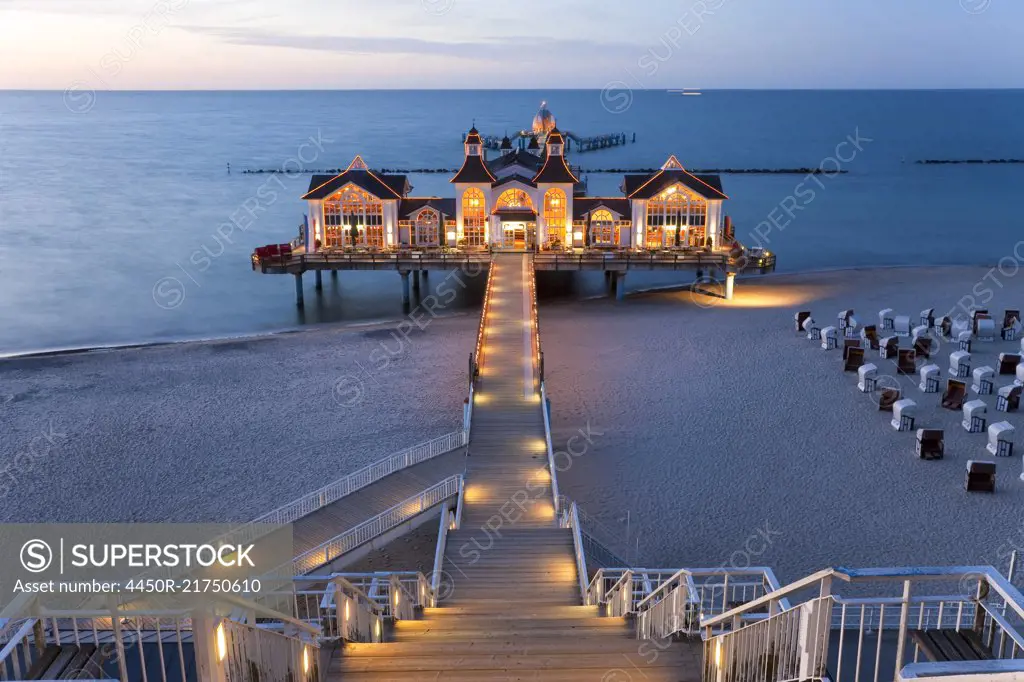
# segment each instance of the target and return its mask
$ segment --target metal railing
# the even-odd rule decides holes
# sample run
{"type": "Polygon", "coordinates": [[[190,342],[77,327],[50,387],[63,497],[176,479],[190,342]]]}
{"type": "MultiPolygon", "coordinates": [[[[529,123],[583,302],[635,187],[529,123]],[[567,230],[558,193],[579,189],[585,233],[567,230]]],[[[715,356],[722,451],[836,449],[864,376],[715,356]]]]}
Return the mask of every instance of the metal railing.
{"type": "Polygon", "coordinates": [[[459,493],[463,486],[463,475],[453,475],[366,521],[298,556],[291,562],[291,575],[301,575],[310,572],[335,560],[345,553],[387,532],[459,493]]]}
{"type": "Polygon", "coordinates": [[[296,268],[304,270],[312,266],[324,265],[353,266],[368,265],[372,267],[392,266],[396,268],[428,265],[443,268],[454,268],[490,262],[491,257],[488,252],[458,252],[454,253],[436,252],[416,253],[397,251],[359,251],[348,253],[341,252],[321,251],[313,253],[293,253],[290,257],[276,256],[258,256],[254,250],[251,259],[254,267],[259,267],[265,272],[267,268],[296,268]]]}
{"type": "Polygon", "coordinates": [[[383,580],[391,584],[389,574],[334,574],[326,576],[295,576],[294,581],[294,601],[295,617],[318,631],[321,640],[339,640],[353,642],[381,642],[383,637],[382,622],[390,603],[388,595],[372,597],[368,592],[375,580],[383,580]]]}
{"type": "MultiPolygon", "coordinates": [[[[226,682],[259,682],[263,680],[316,681],[320,679],[319,664],[319,646],[315,643],[263,628],[224,619],[217,626],[219,630],[218,639],[223,638],[225,647],[223,662],[226,682]]],[[[148,679],[143,671],[143,680],[148,679]]]]}
{"type": "MultiPolygon", "coordinates": [[[[798,607],[805,607],[800,627],[801,655],[806,661],[809,644],[824,638],[824,647],[836,642],[828,661],[829,678],[838,679],[854,674],[854,679],[900,680],[905,666],[913,666],[912,677],[922,678],[942,672],[949,664],[940,660],[924,662],[921,657],[934,657],[934,651],[923,651],[924,632],[938,633],[943,637],[961,638],[983,648],[988,659],[970,664],[981,673],[999,668],[993,661],[1024,660],[1024,597],[1009,581],[990,566],[857,569],[827,569],[763,595],[740,606],[701,619],[701,626],[708,644],[721,641],[707,650],[723,661],[720,667],[706,670],[705,681],[724,679],[741,682],[783,679],[754,674],[751,651],[738,658],[721,655],[727,638],[743,631],[756,632],[761,623],[791,610],[782,599],[804,600],[798,607]],[[819,627],[806,611],[817,613],[817,607],[806,605],[825,602],[829,605],[825,614],[827,627],[819,627]],[[832,590],[837,582],[849,583],[856,596],[845,597],[832,590]]],[[[770,654],[762,636],[762,659],[770,654]]]]}
{"type": "Polygon", "coordinates": [[[442,513],[439,525],[438,537],[435,552],[433,568],[430,583],[430,598],[429,606],[435,607],[441,596],[442,587],[441,582],[445,574],[443,567],[446,548],[448,531],[460,528],[465,492],[465,484],[464,479],[460,488],[456,505],[454,509],[448,508],[442,513]]]}
{"type": "Polygon", "coordinates": [[[710,252],[699,248],[689,251],[672,251],[668,252],[654,251],[649,252],[628,250],[618,251],[574,253],[570,254],[541,252],[536,255],[536,262],[543,270],[553,266],[557,270],[561,266],[573,266],[578,269],[585,265],[625,266],[660,265],[696,264],[701,265],[725,265],[733,261],[728,252],[710,252]]]}
{"type": "Polygon", "coordinates": [[[586,557],[580,527],[577,505],[573,502],[568,508],[564,509],[560,517],[560,527],[572,530],[577,573],[581,601],[584,605],[588,605],[588,575],[586,563],[586,557]]]}
{"type": "Polygon", "coordinates": [[[471,379],[471,384],[477,380],[484,365],[485,338],[487,318],[490,306],[490,301],[495,270],[492,266],[488,272],[488,274],[482,306],[477,338],[474,353],[471,359],[472,374],[471,379]]]}

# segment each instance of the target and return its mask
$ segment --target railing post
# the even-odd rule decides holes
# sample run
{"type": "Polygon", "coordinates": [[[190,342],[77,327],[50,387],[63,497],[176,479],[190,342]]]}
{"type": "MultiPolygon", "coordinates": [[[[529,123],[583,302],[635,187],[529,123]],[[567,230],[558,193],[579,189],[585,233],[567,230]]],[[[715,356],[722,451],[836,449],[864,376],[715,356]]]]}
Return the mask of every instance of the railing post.
{"type": "MultiPolygon", "coordinates": [[[[900,670],[902,669],[905,649],[907,625],[908,625],[911,591],[911,580],[904,580],[903,593],[901,602],[900,621],[895,664],[895,668],[893,674],[893,679],[897,679],[900,670]]],[[[884,628],[884,624],[880,623],[879,632],[879,637],[884,628]]]]}

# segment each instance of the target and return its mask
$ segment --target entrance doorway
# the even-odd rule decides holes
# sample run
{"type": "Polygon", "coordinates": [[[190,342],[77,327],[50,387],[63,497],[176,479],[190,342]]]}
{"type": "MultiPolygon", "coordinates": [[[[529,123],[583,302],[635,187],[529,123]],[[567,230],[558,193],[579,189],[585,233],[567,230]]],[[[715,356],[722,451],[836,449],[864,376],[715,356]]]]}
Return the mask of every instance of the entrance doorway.
{"type": "Polygon", "coordinates": [[[526,249],[526,227],[525,223],[517,222],[506,222],[502,224],[504,232],[503,246],[518,249],[526,249]]]}

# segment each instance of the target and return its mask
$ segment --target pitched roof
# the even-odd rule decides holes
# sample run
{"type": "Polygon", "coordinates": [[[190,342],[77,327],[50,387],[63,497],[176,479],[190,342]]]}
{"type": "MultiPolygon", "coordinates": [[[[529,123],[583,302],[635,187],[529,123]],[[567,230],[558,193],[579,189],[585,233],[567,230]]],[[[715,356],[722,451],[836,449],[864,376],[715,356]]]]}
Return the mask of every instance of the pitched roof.
{"type": "Polygon", "coordinates": [[[407,175],[387,175],[377,174],[372,171],[358,169],[353,161],[353,166],[342,173],[334,176],[328,175],[313,175],[308,192],[301,198],[305,200],[324,199],[350,183],[359,187],[374,196],[381,199],[400,199],[408,189],[407,175]]]}
{"type": "Polygon", "coordinates": [[[500,146],[500,150],[512,150],[513,146],[511,141],[509,137],[505,135],[502,140],[500,146]]]}
{"type": "Polygon", "coordinates": [[[534,187],[536,186],[531,179],[517,173],[515,173],[500,179],[493,183],[492,187],[496,188],[512,182],[518,182],[527,186],[534,187]]]}
{"type": "Polygon", "coordinates": [[[465,142],[467,144],[482,144],[482,139],[478,131],[474,125],[470,130],[466,137],[465,142]]]}
{"type": "Polygon", "coordinates": [[[403,219],[410,218],[424,208],[429,207],[438,211],[444,216],[454,219],[456,215],[456,200],[452,198],[426,197],[408,197],[401,200],[398,213],[399,217],[403,219]]]}
{"type": "Polygon", "coordinates": [[[632,214],[632,207],[629,199],[623,198],[591,197],[577,197],[573,199],[573,220],[580,220],[585,219],[586,215],[605,207],[625,219],[630,219],[632,214]]]}
{"type": "Polygon", "coordinates": [[[471,155],[465,157],[464,163],[460,170],[450,181],[453,183],[494,183],[496,179],[489,169],[483,157],[478,155],[471,155]]]}
{"type": "Polygon", "coordinates": [[[661,170],[649,175],[625,175],[623,189],[627,197],[631,199],[650,199],[672,185],[679,183],[706,199],[729,199],[722,189],[720,175],[695,175],[683,170],[676,170],[661,170]]]}
{"type": "Polygon", "coordinates": [[[552,155],[545,158],[544,165],[533,179],[534,183],[570,183],[574,184],[579,182],[579,178],[576,177],[568,167],[565,162],[564,156],[558,155],[552,155]]]}
{"type": "Polygon", "coordinates": [[[537,138],[532,136],[527,148],[527,149],[532,150],[539,150],[540,146],[537,138]]]}
{"type": "Polygon", "coordinates": [[[521,150],[517,150],[509,154],[494,159],[488,162],[488,166],[492,172],[497,172],[511,166],[517,165],[535,173],[542,167],[542,160],[537,156],[521,150]]]}

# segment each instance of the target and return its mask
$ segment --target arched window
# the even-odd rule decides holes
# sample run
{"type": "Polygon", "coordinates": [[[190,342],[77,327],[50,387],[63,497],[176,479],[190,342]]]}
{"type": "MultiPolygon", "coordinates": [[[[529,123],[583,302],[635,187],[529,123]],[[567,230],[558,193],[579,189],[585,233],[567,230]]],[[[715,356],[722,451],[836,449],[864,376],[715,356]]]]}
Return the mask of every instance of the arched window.
{"type": "Polygon", "coordinates": [[[423,208],[416,216],[413,226],[413,233],[412,244],[419,246],[435,246],[439,244],[439,228],[440,218],[439,214],[436,210],[429,208],[423,208]]]}
{"type": "Polygon", "coordinates": [[[522,208],[533,209],[533,204],[529,196],[525,191],[517,189],[510,189],[503,192],[499,197],[496,203],[497,210],[522,208]]]}
{"type": "Polygon", "coordinates": [[[546,192],[544,198],[544,216],[546,227],[548,244],[553,246],[556,242],[563,245],[568,243],[566,231],[567,225],[567,200],[565,192],[561,189],[553,188],[546,192]]]}
{"type": "Polygon", "coordinates": [[[705,241],[705,229],[707,210],[707,203],[705,199],[689,192],[676,185],[649,200],[647,211],[647,248],[654,248],[680,246],[703,246],[705,241]]]}
{"type": "Polygon", "coordinates": [[[611,213],[606,210],[598,210],[591,215],[590,224],[591,244],[597,246],[610,246],[617,245],[619,241],[619,230],[616,228],[614,219],[611,213]]]}
{"type": "Polygon", "coordinates": [[[384,247],[383,205],[380,199],[353,185],[348,185],[339,193],[324,202],[325,230],[325,245],[329,248],[339,248],[343,246],[368,246],[380,248],[384,247]],[[357,238],[353,239],[353,227],[357,232],[357,238]]]}
{"type": "Polygon", "coordinates": [[[462,203],[463,213],[463,246],[480,247],[485,245],[485,238],[487,214],[485,197],[482,191],[476,188],[469,188],[463,195],[462,203]]]}

